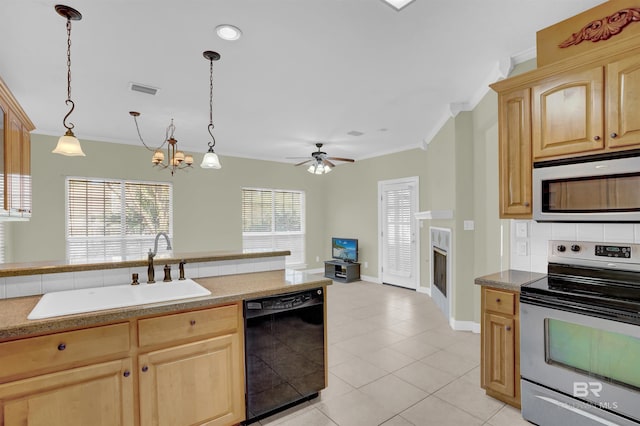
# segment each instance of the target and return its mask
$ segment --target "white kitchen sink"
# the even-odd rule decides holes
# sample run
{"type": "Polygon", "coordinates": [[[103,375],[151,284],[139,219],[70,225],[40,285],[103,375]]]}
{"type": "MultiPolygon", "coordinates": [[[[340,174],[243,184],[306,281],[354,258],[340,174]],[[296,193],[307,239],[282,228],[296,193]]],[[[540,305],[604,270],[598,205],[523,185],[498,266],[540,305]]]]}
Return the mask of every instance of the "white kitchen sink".
{"type": "Polygon", "coordinates": [[[72,314],[96,311],[138,305],[170,301],[210,295],[210,291],[190,279],[176,280],[168,283],[160,282],[154,284],[124,285],[53,292],[44,294],[27,318],[31,320],[40,319],[72,314]]]}

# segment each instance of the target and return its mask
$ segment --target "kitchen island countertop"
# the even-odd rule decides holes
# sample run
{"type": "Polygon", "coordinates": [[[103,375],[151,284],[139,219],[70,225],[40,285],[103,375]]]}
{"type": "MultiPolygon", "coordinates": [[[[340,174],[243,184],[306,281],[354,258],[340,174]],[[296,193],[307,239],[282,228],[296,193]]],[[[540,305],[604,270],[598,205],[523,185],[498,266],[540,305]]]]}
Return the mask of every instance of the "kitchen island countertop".
{"type": "Polygon", "coordinates": [[[50,318],[39,320],[28,320],[27,316],[38,302],[41,296],[33,296],[0,300],[0,341],[33,336],[77,328],[81,328],[129,320],[140,317],[203,308],[260,297],[298,291],[330,285],[332,281],[320,275],[287,269],[271,271],[193,279],[199,284],[211,291],[211,295],[183,300],[141,305],[50,318]]]}
{"type": "Polygon", "coordinates": [[[545,277],[546,273],[540,273],[528,271],[514,270],[510,269],[480,277],[475,278],[475,284],[478,285],[514,291],[519,292],[521,286],[545,277]]]}

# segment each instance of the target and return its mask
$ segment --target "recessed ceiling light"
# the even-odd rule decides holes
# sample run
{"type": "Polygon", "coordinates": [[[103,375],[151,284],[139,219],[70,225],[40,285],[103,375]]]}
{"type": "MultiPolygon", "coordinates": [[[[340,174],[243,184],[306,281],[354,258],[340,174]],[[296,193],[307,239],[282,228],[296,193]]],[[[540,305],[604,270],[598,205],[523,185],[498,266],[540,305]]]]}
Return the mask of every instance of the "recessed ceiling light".
{"type": "Polygon", "coordinates": [[[216,27],[216,32],[219,37],[225,40],[233,41],[237,40],[241,37],[242,33],[239,28],[232,25],[224,24],[226,25],[220,25],[216,27]]]}
{"type": "Polygon", "coordinates": [[[415,0],[383,0],[384,2],[388,4],[394,8],[398,11],[399,11],[405,7],[409,4],[415,0]]]}

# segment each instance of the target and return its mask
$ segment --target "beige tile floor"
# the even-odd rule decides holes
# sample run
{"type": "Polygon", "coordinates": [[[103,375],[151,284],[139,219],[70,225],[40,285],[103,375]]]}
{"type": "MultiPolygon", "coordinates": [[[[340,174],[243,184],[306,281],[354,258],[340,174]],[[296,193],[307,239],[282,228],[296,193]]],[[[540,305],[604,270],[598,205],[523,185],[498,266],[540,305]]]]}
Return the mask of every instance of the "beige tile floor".
{"type": "Polygon", "coordinates": [[[450,426],[482,425],[489,426],[507,426],[530,425],[520,417],[519,411],[485,395],[479,381],[480,337],[477,333],[452,331],[443,316],[427,295],[404,289],[361,281],[349,283],[334,283],[327,291],[327,306],[329,386],[315,399],[260,421],[261,425],[302,426],[326,426],[330,425],[351,426],[420,426],[425,425],[450,426]]]}

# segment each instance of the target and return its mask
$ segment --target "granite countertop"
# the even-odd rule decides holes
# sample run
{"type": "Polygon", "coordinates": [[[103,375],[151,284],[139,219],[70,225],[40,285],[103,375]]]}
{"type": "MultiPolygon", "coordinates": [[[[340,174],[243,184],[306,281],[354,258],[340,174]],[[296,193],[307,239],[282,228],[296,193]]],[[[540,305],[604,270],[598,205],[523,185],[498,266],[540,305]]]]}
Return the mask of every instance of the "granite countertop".
{"type": "Polygon", "coordinates": [[[527,271],[513,270],[500,271],[500,272],[476,278],[474,283],[478,285],[515,291],[519,292],[521,286],[538,280],[545,277],[548,274],[527,271]]]}
{"type": "Polygon", "coordinates": [[[39,320],[28,320],[27,316],[38,302],[41,296],[34,296],[0,300],[0,341],[60,331],[69,329],[93,326],[146,316],[210,307],[221,304],[325,286],[329,285],[333,282],[321,275],[292,270],[278,270],[272,271],[193,279],[211,291],[211,295],[202,297],[115,309],[63,316],[39,320]]]}
{"type": "MultiPolygon", "coordinates": [[[[109,269],[147,266],[148,258],[144,256],[131,259],[111,260],[98,261],[82,263],[63,260],[0,264],[0,277],[41,274],[109,269]]],[[[219,251],[188,253],[172,253],[168,255],[159,255],[154,258],[155,262],[166,264],[176,264],[183,260],[190,263],[229,260],[260,258],[268,257],[287,256],[291,254],[289,250],[249,252],[250,251],[219,251]]]]}

